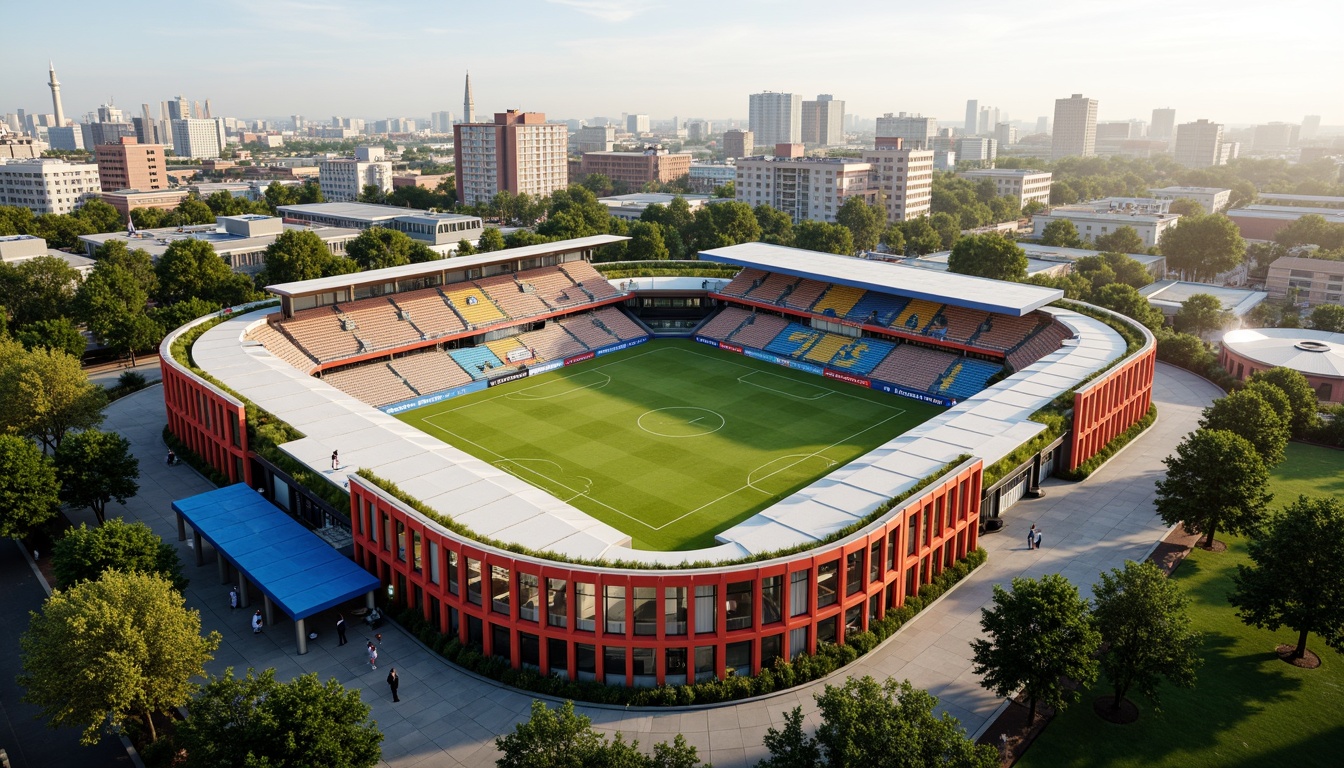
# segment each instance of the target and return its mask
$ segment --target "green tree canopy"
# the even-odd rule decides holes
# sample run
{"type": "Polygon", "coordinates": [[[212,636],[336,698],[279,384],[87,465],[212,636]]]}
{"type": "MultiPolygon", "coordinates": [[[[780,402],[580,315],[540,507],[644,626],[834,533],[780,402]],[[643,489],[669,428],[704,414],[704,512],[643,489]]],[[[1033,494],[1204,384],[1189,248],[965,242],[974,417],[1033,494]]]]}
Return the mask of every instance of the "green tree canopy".
{"type": "Polygon", "coordinates": [[[58,588],[64,589],[80,582],[97,580],[107,570],[156,574],[168,580],[178,592],[184,592],[188,582],[182,571],[182,565],[175,547],[166,542],[142,522],[128,523],[119,518],[113,518],[94,528],[82,524],[77,528],[71,528],[54,544],[51,557],[58,588]]]}
{"type": "Polygon", "coordinates": [[[50,319],[32,323],[16,332],[13,336],[27,349],[43,348],[60,351],[77,358],[82,357],[88,344],[87,340],[73,321],[65,318],[50,319]]]}
{"type": "Polygon", "coordinates": [[[1263,460],[1250,443],[1236,433],[1218,429],[1200,429],[1189,436],[1177,446],[1176,453],[1163,460],[1167,468],[1166,476],[1157,482],[1156,511],[1166,525],[1182,524],[1186,532],[1206,535],[1205,546],[1212,547],[1215,535],[1220,530],[1239,535],[1254,532],[1264,518],[1266,507],[1271,497],[1267,490],[1268,471],[1263,460]]]}
{"type": "Polygon", "coordinates": [[[733,201],[703,206],[694,212],[690,233],[691,246],[696,250],[704,250],[760,240],[761,236],[761,228],[750,206],[745,203],[733,201]]]}
{"type": "Polygon", "coordinates": [[[199,611],[185,609],[183,597],[166,578],[153,574],[107,571],[97,580],[52,593],[39,612],[32,612],[29,627],[20,640],[23,672],[18,681],[26,690],[24,700],[39,707],[52,727],[83,727],[82,743],[95,744],[104,728],[120,728],[130,716],[137,715],[150,730],[151,740],[157,737],[151,716],[184,705],[196,688],[191,678],[206,676],[204,667],[222,639],[216,631],[202,638],[199,611]]]}
{"type": "Polygon", "coordinates": [[[1268,467],[1277,466],[1283,459],[1285,450],[1290,434],[1290,424],[1282,419],[1273,406],[1256,392],[1241,389],[1217,400],[1205,410],[1200,423],[1202,428],[1231,431],[1246,439],[1257,451],[1268,467]]]}
{"type": "Polygon", "coordinates": [[[178,225],[198,225],[215,223],[216,215],[205,202],[193,195],[182,201],[175,210],[178,225]]]}
{"type": "Polygon", "coordinates": [[[58,487],[54,465],[31,441],[14,435],[0,435],[0,536],[7,538],[22,538],[34,528],[53,518],[57,513],[59,502],[57,491],[58,487]]]}
{"type": "Polygon", "coordinates": [[[217,304],[196,298],[192,298],[168,306],[155,308],[152,314],[154,320],[165,333],[176,329],[195,319],[217,312],[221,307],[217,304]]]}
{"type": "Polygon", "coordinates": [[[1310,326],[1314,329],[1337,333],[1344,333],[1344,307],[1336,304],[1324,304],[1313,308],[1309,320],[1310,326]]]}
{"type": "Polygon", "coordinates": [[[363,231],[346,246],[347,257],[363,271],[403,265],[411,263],[410,251],[414,241],[406,234],[397,230],[380,227],[373,227],[363,231]]]}
{"type": "Polygon", "coordinates": [[[1088,603],[1064,576],[1050,573],[1039,580],[1021,577],[1012,579],[1012,591],[1007,591],[997,584],[993,586],[993,607],[981,610],[981,626],[988,638],[972,641],[974,672],[983,676],[981,686],[1004,698],[1022,690],[1028,698],[1030,723],[1034,723],[1038,703],[1060,711],[1077,699],[1078,693],[1065,684],[1065,678],[1085,687],[1091,685],[1098,676],[1098,662],[1095,657],[1101,640],[1088,609],[1088,603]]]}
{"type": "Polygon", "coordinates": [[[23,435],[40,441],[45,453],[57,449],[69,431],[97,427],[103,420],[102,407],[107,403],[104,389],[91,383],[81,368],[79,360],[63,352],[43,349],[13,352],[18,345],[11,343],[0,350],[0,428],[9,433],[23,435]]]}
{"type": "Polygon", "coordinates": [[[1081,247],[1082,240],[1073,222],[1067,219],[1056,219],[1047,223],[1042,230],[1041,242],[1046,245],[1062,247],[1081,247]]]}
{"type": "Polygon", "coordinates": [[[766,204],[759,204],[752,210],[762,231],[762,242],[786,246],[793,246],[795,240],[793,223],[789,215],[766,204]]]}
{"type": "Polygon", "coordinates": [[[255,281],[258,287],[282,283],[313,279],[352,272],[358,268],[355,262],[335,255],[315,232],[307,230],[286,230],[266,248],[265,262],[255,281]]]}
{"type": "Polygon", "coordinates": [[[1294,658],[1304,658],[1309,632],[1316,632],[1330,648],[1344,653],[1344,570],[1339,566],[1344,560],[1344,505],[1335,497],[1300,497],[1271,519],[1263,534],[1251,540],[1248,549],[1253,565],[1239,565],[1229,600],[1237,609],[1238,616],[1249,625],[1273,631],[1285,626],[1298,632],[1298,641],[1293,653],[1294,658]]]}
{"type": "Polygon", "coordinates": [[[960,238],[962,229],[967,228],[958,218],[947,213],[934,213],[927,217],[929,224],[938,235],[939,239],[939,247],[944,250],[951,249],[960,238]]]}
{"type": "Polygon", "coordinates": [[[1240,264],[1244,258],[1247,247],[1235,223],[1223,215],[1182,216],[1176,225],[1163,232],[1159,243],[1162,254],[1166,256],[1168,268],[1186,273],[1192,279],[1209,279],[1240,264]]]}
{"type": "Polygon", "coordinates": [[[997,234],[979,234],[960,238],[953,247],[948,262],[949,271],[957,273],[1008,281],[1023,281],[1027,275],[1028,260],[1024,251],[1014,242],[997,234]]]}
{"type": "Polygon", "coordinates": [[[1097,236],[1093,242],[1099,250],[1124,254],[1140,254],[1145,252],[1147,247],[1139,234],[1132,226],[1119,226],[1112,232],[1097,236]]]}
{"type": "Polygon", "coordinates": [[[1231,319],[1230,313],[1224,310],[1221,300],[1209,294],[1197,293],[1185,300],[1174,316],[1174,326],[1177,331],[1201,337],[1209,333],[1222,329],[1231,319]]]}
{"type": "Polygon", "coordinates": [[[1102,573],[1100,582],[1093,586],[1093,615],[1105,646],[1101,658],[1101,667],[1114,691],[1113,708],[1117,710],[1128,693],[1136,689],[1153,704],[1155,710],[1160,708],[1159,690],[1163,681],[1182,687],[1192,687],[1201,660],[1199,656],[1200,636],[1191,630],[1187,600],[1180,588],[1153,563],[1126,560],[1123,567],[1102,573]]]}
{"type": "Polygon", "coordinates": [[[116,351],[124,353],[158,340],[136,338],[139,321],[135,318],[146,317],[149,296],[143,288],[144,281],[118,260],[99,262],[80,287],[75,297],[74,305],[77,316],[83,320],[96,338],[116,351]]]}
{"type": "Polygon", "coordinates": [[[902,222],[901,226],[904,236],[906,247],[906,252],[918,255],[926,255],[942,249],[942,241],[938,233],[926,217],[919,217],[902,222]]]}
{"type": "Polygon", "coordinates": [[[495,762],[499,768],[586,768],[590,766],[620,766],[624,768],[694,768],[700,764],[696,749],[678,735],[672,744],[661,742],[655,745],[652,756],[646,756],[638,750],[638,742],[625,742],[619,733],[611,742],[593,729],[590,718],[575,712],[573,702],[568,700],[554,711],[538,700],[533,700],[529,720],[515,725],[513,731],[495,739],[495,745],[503,755],[495,762]]]}
{"type": "Polygon", "coordinates": [[[247,302],[255,293],[251,281],[245,276],[234,272],[206,240],[183,239],[171,242],[155,266],[158,283],[157,301],[165,305],[192,298],[199,298],[225,307],[247,302]]]}
{"type": "Polygon", "coordinates": [[[850,231],[841,225],[809,220],[800,223],[795,230],[795,247],[820,252],[847,255],[854,253],[854,245],[850,231]]]}
{"type": "Polygon", "coordinates": [[[669,258],[669,251],[665,243],[661,226],[656,223],[641,221],[636,221],[631,226],[629,232],[632,239],[628,244],[626,258],[633,261],[650,260],[665,260],[669,258]]]}
{"type": "Polygon", "coordinates": [[[105,521],[107,504],[114,499],[121,504],[138,492],[139,462],[131,453],[129,441],[117,433],[89,429],[69,434],[56,450],[54,458],[61,487],[60,496],[62,501],[75,507],[86,507],[92,510],[100,523],[105,521]]]}
{"type": "Polygon", "coordinates": [[[370,768],[380,762],[383,736],[359,690],[348,690],[333,678],[323,684],[316,673],[305,673],[288,682],[277,682],[274,668],[257,674],[252,669],[240,680],[229,667],[221,677],[212,678],[191,702],[189,719],[177,726],[177,744],[186,750],[190,768],[230,768],[234,766],[265,766],[269,768],[300,768],[319,765],[334,768],[370,768]]]}
{"type": "Polygon", "coordinates": [[[498,228],[487,227],[483,230],[479,240],[478,247],[481,252],[491,252],[505,249],[504,239],[498,228]]]}
{"type": "Polygon", "coordinates": [[[1277,244],[1286,247],[1311,244],[1317,245],[1326,250],[1336,250],[1344,247],[1344,225],[1330,223],[1320,214],[1307,214],[1292,222],[1275,233],[1274,239],[1277,244]]]}
{"type": "Polygon", "coordinates": [[[52,320],[69,315],[72,300],[80,281],[80,274],[63,260],[53,256],[41,256],[15,264],[0,263],[0,301],[10,312],[14,326],[20,328],[42,320],[52,320]]]}
{"type": "Polygon", "coordinates": [[[1130,285],[1119,283],[1112,283],[1099,288],[1092,296],[1093,303],[1120,313],[1134,319],[1152,330],[1160,329],[1164,323],[1162,312],[1151,306],[1146,298],[1130,285]]]}
{"type": "Polygon", "coordinates": [[[157,289],[157,279],[152,258],[145,249],[129,249],[123,240],[109,240],[95,250],[94,257],[96,261],[95,270],[103,264],[113,264],[127,270],[134,278],[146,295],[153,296],[157,289]]]}
{"type": "Polygon", "coordinates": [[[801,706],[796,706],[784,715],[785,723],[781,730],[770,726],[763,738],[763,743],[769,753],[769,757],[759,762],[756,768],[813,768],[824,765],[820,745],[811,737],[807,735],[803,728],[803,716],[801,706]]]}
{"type": "Polygon", "coordinates": [[[904,231],[899,223],[890,223],[884,228],[880,239],[881,243],[887,247],[890,253],[895,254],[904,254],[906,249],[906,243],[904,231]]]}
{"type": "Polygon", "coordinates": [[[885,211],[869,204],[860,196],[850,196],[840,207],[836,214],[836,223],[846,227],[851,232],[854,248],[859,251],[873,250],[877,245],[886,222],[885,211]]]}
{"type": "Polygon", "coordinates": [[[1294,369],[1283,367],[1278,367],[1253,373],[1247,381],[1272,384],[1285,394],[1289,400],[1292,414],[1290,426],[1291,433],[1296,437],[1303,437],[1319,424],[1319,403],[1316,393],[1302,373],[1294,369]]]}

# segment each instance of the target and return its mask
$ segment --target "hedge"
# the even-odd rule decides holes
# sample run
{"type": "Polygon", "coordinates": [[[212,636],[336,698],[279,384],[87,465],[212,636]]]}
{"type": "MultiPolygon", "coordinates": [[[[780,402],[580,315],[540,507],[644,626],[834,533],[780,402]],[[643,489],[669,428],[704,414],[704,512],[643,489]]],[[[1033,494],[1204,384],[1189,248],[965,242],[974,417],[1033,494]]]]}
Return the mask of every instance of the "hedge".
{"type": "Polygon", "coordinates": [[[907,597],[903,606],[889,610],[883,618],[871,622],[869,630],[848,635],[844,644],[820,643],[814,655],[802,655],[790,661],[780,658],[756,675],[738,675],[730,668],[725,678],[694,683],[641,688],[610,685],[595,681],[573,681],[527,669],[513,669],[506,659],[485,655],[479,647],[462,643],[458,637],[440,633],[414,608],[404,607],[393,613],[392,618],[427,646],[459,667],[518,689],[575,701],[628,706],[684,706],[732,701],[783,690],[821,678],[850,663],[894,634],[920,611],[986,561],[986,550],[978,548],[920,588],[917,595],[907,597]]]}

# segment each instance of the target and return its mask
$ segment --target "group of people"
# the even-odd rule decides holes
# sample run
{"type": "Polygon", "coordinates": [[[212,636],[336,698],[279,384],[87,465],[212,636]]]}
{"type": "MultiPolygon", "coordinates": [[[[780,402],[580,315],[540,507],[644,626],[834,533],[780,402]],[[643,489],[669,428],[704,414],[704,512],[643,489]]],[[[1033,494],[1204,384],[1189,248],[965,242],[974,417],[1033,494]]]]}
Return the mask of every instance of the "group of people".
{"type": "Polygon", "coordinates": [[[1028,549],[1041,549],[1042,533],[1034,523],[1029,530],[1027,536],[1028,549]]]}

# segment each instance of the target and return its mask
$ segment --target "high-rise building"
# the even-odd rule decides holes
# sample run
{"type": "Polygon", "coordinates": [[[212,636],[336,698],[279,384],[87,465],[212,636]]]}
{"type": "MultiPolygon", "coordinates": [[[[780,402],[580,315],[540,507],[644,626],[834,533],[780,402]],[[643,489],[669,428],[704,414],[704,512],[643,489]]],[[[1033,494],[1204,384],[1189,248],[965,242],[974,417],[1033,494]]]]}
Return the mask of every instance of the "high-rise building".
{"type": "Polygon", "coordinates": [[[466,205],[487,201],[501,191],[542,197],[568,185],[567,128],[563,123],[547,123],[544,114],[511,110],[495,114],[493,123],[459,123],[454,129],[457,200],[466,205]]]}
{"type": "Polygon", "coordinates": [[[462,122],[470,124],[475,122],[475,111],[474,100],[470,80],[469,70],[465,77],[464,103],[462,117],[462,122]]]}
{"type": "Polygon", "coordinates": [[[1152,139],[1169,141],[1173,138],[1175,130],[1175,110],[1171,108],[1155,108],[1152,113],[1152,120],[1149,135],[1152,139]]]}
{"type": "Polygon", "coordinates": [[[1110,140],[1125,140],[1139,137],[1135,132],[1135,125],[1130,121],[1108,121],[1097,123],[1095,137],[1097,141],[1110,140]]]}
{"type": "Polygon", "coordinates": [[[97,145],[94,149],[101,189],[106,192],[133,189],[141,192],[168,188],[164,147],[156,144],[141,144],[133,137],[124,137],[118,143],[97,145]]]}
{"type": "Polygon", "coordinates": [[[994,133],[994,139],[999,147],[1005,147],[1013,145],[1017,143],[1018,137],[1017,129],[1009,123],[1005,122],[1001,122],[996,125],[994,133]]]}
{"type": "Polygon", "coordinates": [[[749,95],[749,126],[757,144],[768,146],[783,143],[800,143],[802,139],[801,124],[802,99],[800,95],[785,93],[764,92],[749,95]]]}
{"type": "Polygon", "coordinates": [[[616,130],[614,126],[604,125],[591,125],[581,127],[577,133],[577,149],[580,154],[592,152],[611,152],[614,148],[616,130]]]}
{"type": "Polygon", "coordinates": [[[748,130],[733,129],[724,132],[724,150],[726,159],[740,158],[752,156],[755,150],[754,133],[748,130]]]}
{"type": "Polygon", "coordinates": [[[179,157],[204,159],[204,158],[219,158],[225,143],[225,132],[222,119],[209,120],[195,119],[173,119],[171,125],[174,154],[179,157]]]}
{"type": "Polygon", "coordinates": [[[863,151],[863,160],[870,164],[870,185],[874,192],[874,202],[884,208],[889,222],[904,221],[928,215],[931,208],[932,182],[935,152],[930,149],[904,146],[903,139],[878,137],[875,141],[875,149],[863,151]]]}
{"type": "Polygon", "coordinates": [[[959,163],[964,162],[972,163],[981,168],[993,168],[997,157],[998,142],[994,138],[980,137],[964,137],[956,141],[956,158],[959,163]]]}
{"type": "Polygon", "coordinates": [[[167,102],[168,116],[169,120],[192,119],[190,102],[183,96],[179,95],[174,99],[167,102]]]}
{"type": "Polygon", "coordinates": [[[972,99],[967,101],[966,106],[964,129],[964,133],[968,135],[973,135],[977,132],[978,123],[979,107],[978,100],[972,99]]]}
{"type": "Polygon", "coordinates": [[[848,198],[857,196],[871,203],[874,195],[870,162],[848,158],[793,157],[774,156],[739,159],[736,164],[735,199],[754,207],[761,204],[769,205],[789,215],[795,223],[809,220],[835,222],[837,212],[848,198]]]}
{"type": "Polygon", "coordinates": [[[452,133],[452,115],[450,111],[436,111],[431,114],[431,124],[430,129],[432,133],[441,134],[448,134],[452,133]]]}
{"type": "Polygon", "coordinates": [[[1056,100],[1054,119],[1054,132],[1052,138],[1052,159],[1076,156],[1088,157],[1095,154],[1097,112],[1098,104],[1096,99],[1084,98],[1081,94],[1074,94],[1069,98],[1056,100]]]}
{"type": "Polygon", "coordinates": [[[936,119],[916,114],[912,115],[902,112],[894,116],[890,112],[876,119],[876,138],[901,138],[903,147],[913,149],[931,149],[931,142],[938,132],[936,119]]]}
{"type": "Polygon", "coordinates": [[[199,116],[203,119],[212,119],[213,117],[211,105],[211,101],[207,98],[204,103],[203,113],[199,116]]]}
{"type": "Polygon", "coordinates": [[[137,136],[134,127],[131,123],[113,122],[94,122],[79,125],[83,132],[84,149],[91,149],[97,145],[118,143],[122,137],[132,137],[137,136]]]}
{"type": "Polygon", "coordinates": [[[973,181],[988,179],[995,185],[995,191],[998,196],[1012,196],[1017,198],[1019,208],[1035,201],[1043,206],[1048,205],[1052,183],[1052,173],[1028,169],[979,169],[966,171],[958,175],[973,181]]]}
{"type": "Polygon", "coordinates": [[[981,108],[977,128],[977,134],[983,136],[988,136],[992,135],[999,121],[999,108],[986,106],[981,108]]]}
{"type": "Polygon", "coordinates": [[[1255,126],[1253,148],[1258,151],[1283,152],[1296,146],[1300,133],[1300,126],[1278,122],[1273,122],[1268,124],[1255,126]]]}
{"type": "Polygon", "coordinates": [[[1182,124],[1176,127],[1173,157],[1176,163],[1193,168],[1203,168],[1222,164],[1223,126],[1205,119],[1201,119],[1194,122],[1182,124]]]}
{"type": "Polygon", "coordinates": [[[50,149],[54,150],[71,151],[85,149],[85,144],[83,126],[77,124],[70,126],[52,126],[47,128],[47,143],[50,149]]]}
{"type": "Polygon", "coordinates": [[[648,114],[628,114],[626,118],[626,129],[629,133],[637,135],[649,133],[650,129],[650,122],[648,114]]]}
{"type": "Polygon", "coordinates": [[[141,115],[138,121],[134,121],[138,141],[142,144],[162,144],[158,128],[158,123],[152,118],[149,103],[142,103],[141,115]]]}
{"type": "Polygon", "coordinates": [[[304,130],[306,123],[305,119],[303,115],[296,114],[291,116],[291,121],[293,128],[296,132],[304,130]]]}
{"type": "Polygon", "coordinates": [[[57,78],[54,68],[54,62],[49,62],[49,85],[52,95],[54,113],[56,126],[65,126],[65,120],[62,103],[60,95],[60,84],[57,78]]]}
{"type": "Polygon", "coordinates": [[[1321,115],[1306,115],[1301,123],[1300,138],[1304,140],[1314,138],[1320,129],[1321,115]]]}
{"type": "Polygon", "coordinates": [[[98,167],[92,163],[69,163],[62,159],[36,158],[35,159],[0,161],[0,205],[27,207],[35,214],[69,214],[99,192],[98,167]]]}
{"type": "Polygon", "coordinates": [[[102,104],[97,109],[97,121],[119,123],[126,122],[123,110],[111,104],[102,104]]]}
{"type": "Polygon", "coordinates": [[[815,101],[803,101],[801,107],[801,141],[805,144],[820,146],[836,146],[844,143],[844,127],[845,101],[835,100],[831,94],[820,94],[815,101]]]}
{"type": "Polygon", "coordinates": [[[1049,119],[1047,116],[1039,116],[1036,123],[1035,132],[1037,134],[1047,134],[1050,132],[1049,119]]]}
{"type": "Polygon", "coordinates": [[[324,160],[319,163],[319,184],[324,197],[328,202],[349,202],[357,200],[365,186],[374,186],[386,194],[393,189],[393,172],[392,163],[386,161],[383,147],[356,147],[356,156],[352,158],[339,158],[324,160]]]}

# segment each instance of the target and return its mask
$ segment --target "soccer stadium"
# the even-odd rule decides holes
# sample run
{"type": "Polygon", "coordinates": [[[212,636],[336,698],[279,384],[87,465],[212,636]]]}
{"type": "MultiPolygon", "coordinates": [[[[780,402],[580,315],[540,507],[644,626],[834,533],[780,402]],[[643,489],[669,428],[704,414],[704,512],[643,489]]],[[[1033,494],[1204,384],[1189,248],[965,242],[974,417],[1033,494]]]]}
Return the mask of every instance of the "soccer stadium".
{"type": "Polygon", "coordinates": [[[277,300],[194,321],[164,339],[165,395],[172,433],[232,482],[248,484],[349,552],[397,604],[415,606],[435,627],[510,663],[563,677],[625,685],[676,684],[734,673],[747,674],[863,630],[977,546],[979,536],[1056,469],[1074,469],[1144,416],[1150,405],[1155,348],[1150,334],[1134,325],[1130,344],[1105,310],[1061,307],[1059,291],[756,243],[702,251],[698,258],[735,276],[608,279],[590,263],[598,248],[625,238],[605,235],[267,287],[277,300]],[[1065,435],[1040,444],[1046,425],[1030,418],[1064,395],[1073,406],[1065,435]],[[275,419],[294,437],[278,444],[286,469],[248,446],[275,419]],[[294,478],[299,471],[349,492],[350,509],[335,509],[294,478]],[[1010,456],[1013,465],[986,485],[983,471],[1010,456]],[[189,345],[189,366],[170,353],[179,340],[189,345]]]}

